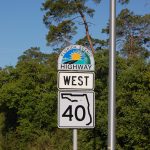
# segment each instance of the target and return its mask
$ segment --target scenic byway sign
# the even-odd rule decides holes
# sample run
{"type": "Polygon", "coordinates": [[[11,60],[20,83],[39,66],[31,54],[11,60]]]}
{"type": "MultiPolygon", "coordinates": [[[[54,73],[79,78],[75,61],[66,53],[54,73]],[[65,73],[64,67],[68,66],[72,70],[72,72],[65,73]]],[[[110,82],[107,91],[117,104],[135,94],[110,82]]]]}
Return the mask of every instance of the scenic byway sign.
{"type": "Polygon", "coordinates": [[[87,72],[58,72],[58,88],[61,89],[68,89],[66,90],[73,89],[78,89],[76,90],[82,89],[86,89],[90,90],[94,89],[94,73],[90,72],[86,73],[87,72]]]}
{"type": "Polygon", "coordinates": [[[87,92],[74,91],[70,92],[62,91],[60,92],[58,92],[58,127],[61,128],[94,128],[95,124],[95,117],[94,119],[95,113],[95,104],[94,100],[95,100],[94,92],[91,91],[87,92]]]}
{"type": "Polygon", "coordinates": [[[58,70],[65,70],[65,71],[69,70],[74,71],[72,70],[85,71],[94,71],[95,67],[95,65],[93,55],[91,52],[91,51],[84,47],[80,45],[73,45],[66,47],[60,54],[58,60],[58,70]]]}

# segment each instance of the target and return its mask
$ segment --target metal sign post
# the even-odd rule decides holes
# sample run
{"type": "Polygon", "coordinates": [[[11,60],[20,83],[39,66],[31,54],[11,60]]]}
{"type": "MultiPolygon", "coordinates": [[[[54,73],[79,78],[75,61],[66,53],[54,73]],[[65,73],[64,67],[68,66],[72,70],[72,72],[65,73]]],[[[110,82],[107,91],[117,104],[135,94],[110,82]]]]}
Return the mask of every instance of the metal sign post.
{"type": "Polygon", "coordinates": [[[115,55],[116,43],[116,39],[115,35],[116,29],[115,31],[116,22],[115,24],[116,14],[116,0],[110,0],[110,42],[109,59],[109,97],[108,116],[109,114],[108,121],[108,150],[115,150],[115,118],[116,102],[115,97],[116,77],[115,55]]]}
{"type": "Polygon", "coordinates": [[[73,129],[73,150],[77,150],[77,129],[73,129]]]}

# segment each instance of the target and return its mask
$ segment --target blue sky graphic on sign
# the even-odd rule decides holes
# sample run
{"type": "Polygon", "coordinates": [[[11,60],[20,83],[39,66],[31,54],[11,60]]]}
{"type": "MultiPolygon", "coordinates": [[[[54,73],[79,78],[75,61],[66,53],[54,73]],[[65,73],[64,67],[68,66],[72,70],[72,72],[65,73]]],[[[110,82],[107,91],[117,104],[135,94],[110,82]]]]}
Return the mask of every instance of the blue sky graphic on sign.
{"type": "Polygon", "coordinates": [[[82,51],[78,49],[74,49],[76,48],[70,50],[63,56],[62,60],[62,64],[90,64],[91,63],[90,60],[89,56],[83,51],[82,51]]]}
{"type": "Polygon", "coordinates": [[[60,53],[58,60],[58,70],[72,70],[89,71],[94,71],[95,66],[94,59],[93,55],[90,50],[85,47],[84,47],[80,45],[71,45],[67,47],[60,53]]]}

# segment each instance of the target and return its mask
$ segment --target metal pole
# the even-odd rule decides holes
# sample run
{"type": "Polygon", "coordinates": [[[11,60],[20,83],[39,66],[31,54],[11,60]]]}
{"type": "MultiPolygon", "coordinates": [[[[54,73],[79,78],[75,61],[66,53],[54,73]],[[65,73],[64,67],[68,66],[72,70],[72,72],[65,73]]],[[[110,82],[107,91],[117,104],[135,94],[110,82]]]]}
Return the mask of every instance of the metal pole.
{"type": "Polygon", "coordinates": [[[77,150],[77,129],[73,129],[73,150],[77,150]]]}
{"type": "Polygon", "coordinates": [[[116,106],[115,102],[116,100],[115,96],[116,80],[116,76],[115,55],[116,43],[116,39],[115,35],[116,31],[115,27],[116,25],[115,21],[116,17],[116,0],[110,0],[110,41],[109,58],[109,97],[108,116],[109,114],[108,119],[108,150],[115,150],[115,116],[116,106]]]}

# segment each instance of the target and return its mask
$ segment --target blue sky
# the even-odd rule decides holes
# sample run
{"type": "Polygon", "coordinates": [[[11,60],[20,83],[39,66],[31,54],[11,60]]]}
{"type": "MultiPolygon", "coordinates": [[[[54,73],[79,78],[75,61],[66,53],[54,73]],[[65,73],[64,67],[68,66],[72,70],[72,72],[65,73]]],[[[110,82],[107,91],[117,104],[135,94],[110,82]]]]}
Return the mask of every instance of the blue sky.
{"type": "MultiPolygon", "coordinates": [[[[43,16],[44,12],[41,11],[41,5],[44,0],[0,0],[0,66],[3,67],[11,65],[15,66],[17,62],[17,58],[22,55],[24,51],[30,48],[35,46],[40,47],[41,51],[45,53],[49,53],[53,50],[52,49],[51,47],[46,46],[46,38],[47,30],[44,24],[43,23],[43,16]]],[[[90,33],[91,33],[93,37],[100,38],[105,38],[106,36],[101,33],[101,29],[105,27],[108,21],[109,13],[109,0],[102,0],[101,4],[97,5],[93,4],[91,0],[89,0],[88,5],[95,9],[96,11],[94,18],[89,20],[89,21],[93,23],[94,24],[90,26],[90,33]]],[[[127,5],[121,6],[121,5],[117,3],[117,13],[119,13],[121,9],[126,8],[128,8],[133,11],[137,14],[141,14],[142,15],[148,13],[150,13],[150,4],[149,0],[131,0],[131,2],[127,5]]],[[[74,38],[72,42],[73,43],[79,38],[83,37],[85,34],[84,29],[80,24],[79,27],[78,33],[74,38]]]]}

